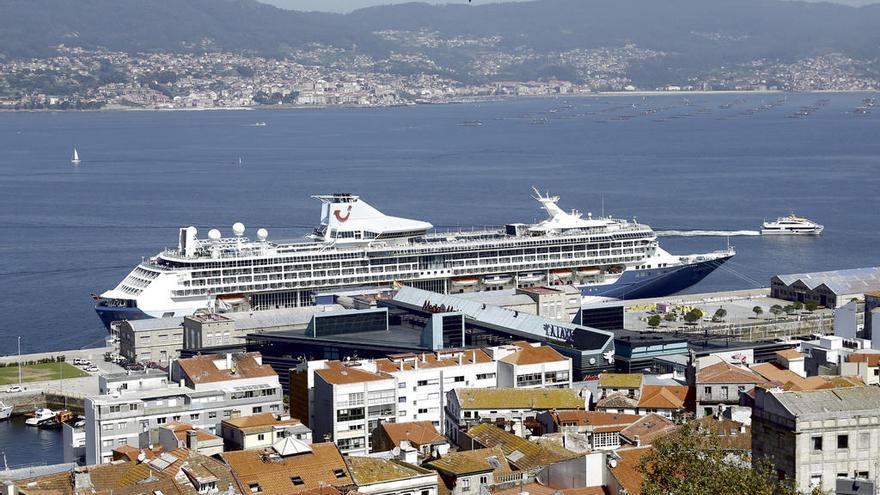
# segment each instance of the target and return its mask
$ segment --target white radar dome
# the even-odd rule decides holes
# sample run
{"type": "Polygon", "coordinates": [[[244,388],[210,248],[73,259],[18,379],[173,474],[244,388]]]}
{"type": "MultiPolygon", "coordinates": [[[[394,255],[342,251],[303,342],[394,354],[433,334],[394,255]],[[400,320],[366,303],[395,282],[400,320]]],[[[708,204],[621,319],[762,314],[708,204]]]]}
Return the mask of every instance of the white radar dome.
{"type": "Polygon", "coordinates": [[[196,227],[192,226],[188,226],[186,230],[190,235],[194,236],[196,235],[198,231],[196,227]]]}
{"type": "Polygon", "coordinates": [[[265,241],[268,237],[268,233],[267,229],[263,228],[261,228],[257,230],[257,236],[260,241],[265,241]]]}
{"type": "Polygon", "coordinates": [[[217,241],[221,239],[221,232],[217,229],[211,229],[208,233],[208,238],[213,241],[217,241]]]}
{"type": "Polygon", "coordinates": [[[244,224],[240,222],[237,222],[232,226],[233,232],[236,236],[241,236],[245,233],[245,228],[244,224]]]}

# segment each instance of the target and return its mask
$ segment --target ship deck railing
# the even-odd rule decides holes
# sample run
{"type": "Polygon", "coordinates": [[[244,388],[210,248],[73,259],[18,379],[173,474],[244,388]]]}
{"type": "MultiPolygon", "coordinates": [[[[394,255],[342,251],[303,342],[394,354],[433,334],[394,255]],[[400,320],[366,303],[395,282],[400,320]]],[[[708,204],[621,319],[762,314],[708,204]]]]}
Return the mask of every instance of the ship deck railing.
{"type": "MultiPolygon", "coordinates": [[[[657,237],[649,226],[633,223],[621,224],[617,229],[596,228],[582,229],[576,232],[551,233],[538,236],[508,236],[501,230],[475,230],[469,233],[458,230],[448,233],[434,232],[415,242],[398,244],[380,240],[359,246],[367,253],[376,252],[387,252],[391,255],[431,254],[459,250],[462,244],[477,241],[496,244],[500,247],[513,244],[536,245],[546,244],[556,239],[576,238],[582,236],[606,236],[610,239],[615,234],[622,233],[645,232],[647,238],[657,237]],[[455,237],[450,238],[453,233],[455,237]]],[[[170,260],[188,261],[194,259],[219,261],[224,260],[260,257],[270,253],[276,256],[317,254],[332,248],[332,244],[313,242],[296,242],[292,243],[280,242],[266,247],[257,242],[245,241],[243,248],[230,249],[229,243],[221,246],[226,249],[215,258],[209,250],[202,250],[196,257],[186,257],[178,248],[167,248],[158,255],[170,260]]],[[[157,267],[165,270],[190,269],[190,267],[170,267],[145,259],[144,263],[151,267],[157,267]]],[[[334,253],[345,252],[345,249],[333,250],[334,253]]]]}

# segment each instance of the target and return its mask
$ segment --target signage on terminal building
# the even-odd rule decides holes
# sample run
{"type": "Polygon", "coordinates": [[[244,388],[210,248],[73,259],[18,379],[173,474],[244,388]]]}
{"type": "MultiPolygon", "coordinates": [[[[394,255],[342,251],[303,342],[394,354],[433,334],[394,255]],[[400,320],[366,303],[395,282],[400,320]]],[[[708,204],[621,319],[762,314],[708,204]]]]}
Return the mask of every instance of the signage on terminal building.
{"type": "Polygon", "coordinates": [[[572,340],[574,333],[574,329],[563,326],[550,323],[546,323],[542,326],[545,332],[545,336],[553,338],[559,340],[567,341],[567,342],[572,340]]]}

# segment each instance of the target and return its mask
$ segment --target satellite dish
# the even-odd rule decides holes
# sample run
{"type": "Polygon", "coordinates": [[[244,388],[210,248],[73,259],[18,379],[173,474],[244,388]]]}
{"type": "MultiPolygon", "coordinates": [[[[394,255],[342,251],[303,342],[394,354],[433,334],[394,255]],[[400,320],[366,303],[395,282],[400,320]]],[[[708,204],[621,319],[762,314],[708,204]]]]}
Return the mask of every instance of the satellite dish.
{"type": "Polygon", "coordinates": [[[595,357],[591,357],[589,360],[589,364],[592,365],[593,365],[597,362],[596,361],[595,357]]]}
{"type": "Polygon", "coordinates": [[[617,460],[612,458],[613,459],[610,459],[608,463],[610,468],[616,468],[618,463],[617,460]]]}
{"type": "Polygon", "coordinates": [[[261,228],[257,230],[257,236],[260,241],[265,241],[268,237],[268,233],[267,229],[263,228],[261,228]]]}
{"type": "Polygon", "coordinates": [[[245,231],[245,227],[243,223],[239,222],[236,222],[232,227],[234,235],[239,237],[243,235],[245,231]]]}
{"type": "Polygon", "coordinates": [[[208,233],[208,238],[213,241],[219,241],[221,238],[221,232],[217,229],[211,229],[208,233]]]}

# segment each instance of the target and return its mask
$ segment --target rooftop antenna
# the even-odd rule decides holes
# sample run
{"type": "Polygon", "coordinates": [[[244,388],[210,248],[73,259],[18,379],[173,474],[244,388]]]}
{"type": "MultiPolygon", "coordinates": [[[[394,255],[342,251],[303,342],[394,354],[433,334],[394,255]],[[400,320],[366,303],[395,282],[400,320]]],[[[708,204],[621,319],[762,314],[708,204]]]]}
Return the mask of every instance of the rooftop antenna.
{"type": "Polygon", "coordinates": [[[604,191],[601,195],[601,204],[602,216],[604,219],[605,215],[604,198],[604,191]]]}

